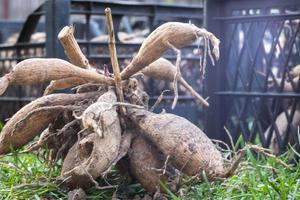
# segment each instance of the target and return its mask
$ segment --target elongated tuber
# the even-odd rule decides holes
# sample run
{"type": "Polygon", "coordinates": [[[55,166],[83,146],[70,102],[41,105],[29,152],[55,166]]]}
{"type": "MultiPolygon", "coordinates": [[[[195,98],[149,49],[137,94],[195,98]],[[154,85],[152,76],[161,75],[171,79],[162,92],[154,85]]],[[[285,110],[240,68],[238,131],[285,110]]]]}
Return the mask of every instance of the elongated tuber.
{"type": "Polygon", "coordinates": [[[122,79],[127,79],[159,58],[170,48],[181,48],[192,43],[199,37],[203,37],[207,38],[211,41],[213,48],[212,52],[216,60],[220,59],[219,58],[219,45],[220,41],[213,34],[209,32],[205,29],[196,27],[195,25],[187,23],[173,22],[169,22],[160,26],[155,30],[145,39],[140,48],[137,54],[130,63],[121,73],[122,79]]]}
{"type": "Polygon", "coordinates": [[[220,152],[216,148],[209,138],[196,126],[184,118],[171,114],[166,113],[162,114],[155,114],[142,109],[128,108],[128,116],[143,132],[150,140],[158,146],[165,155],[170,155],[174,160],[175,167],[188,175],[194,176],[203,170],[206,172],[207,176],[211,178],[214,176],[224,174],[224,163],[220,152]]]}
{"type": "MultiPolygon", "coordinates": [[[[288,120],[285,112],[281,112],[277,117],[275,121],[275,124],[279,134],[279,138],[282,140],[283,140],[287,133],[288,127],[288,120]]],[[[277,155],[280,153],[280,148],[278,140],[276,135],[276,131],[273,129],[272,135],[271,138],[270,147],[274,154],[277,155]]],[[[297,107],[294,114],[293,118],[291,122],[292,127],[296,129],[296,128],[300,126],[300,111],[299,107],[297,107]]],[[[265,138],[267,138],[270,133],[271,125],[265,132],[265,138]]],[[[291,113],[291,108],[288,108],[287,112],[289,116],[291,113]]]]}
{"type": "Polygon", "coordinates": [[[65,78],[76,77],[88,80],[92,82],[102,83],[109,85],[113,85],[114,83],[113,79],[89,70],[79,68],[66,61],[60,59],[50,58],[33,58],[22,61],[15,66],[11,72],[3,76],[0,80],[0,95],[4,93],[6,89],[9,85],[29,85],[34,84],[41,83],[45,81],[54,80],[65,78]]]}
{"type": "Polygon", "coordinates": [[[93,92],[92,93],[72,94],[55,94],[39,98],[33,101],[25,106],[20,110],[6,123],[1,132],[0,137],[0,155],[8,153],[13,149],[19,148],[26,144],[30,141],[37,135],[41,133],[57,116],[60,112],[64,110],[62,106],[67,105],[74,104],[75,102],[84,100],[84,99],[93,97],[97,95],[97,93],[93,92]]]}
{"type": "Polygon", "coordinates": [[[176,188],[176,182],[171,182],[168,177],[171,179],[177,176],[175,173],[171,173],[175,171],[168,171],[170,167],[163,165],[167,161],[167,157],[161,153],[153,143],[143,136],[140,135],[133,139],[129,155],[130,171],[134,176],[142,185],[149,193],[154,193],[159,190],[160,186],[160,180],[166,184],[167,181],[170,181],[169,183],[173,183],[175,185],[167,185],[171,188],[176,188]],[[167,171],[168,175],[163,173],[167,171]]]}
{"type": "MultiPolygon", "coordinates": [[[[155,61],[143,69],[142,72],[145,75],[156,79],[170,81],[174,81],[174,79],[176,72],[176,68],[171,62],[164,58],[160,58],[155,61]]],[[[179,83],[183,85],[190,94],[195,97],[198,101],[206,106],[209,106],[209,103],[191,87],[185,80],[181,75],[178,79],[179,83]]]]}

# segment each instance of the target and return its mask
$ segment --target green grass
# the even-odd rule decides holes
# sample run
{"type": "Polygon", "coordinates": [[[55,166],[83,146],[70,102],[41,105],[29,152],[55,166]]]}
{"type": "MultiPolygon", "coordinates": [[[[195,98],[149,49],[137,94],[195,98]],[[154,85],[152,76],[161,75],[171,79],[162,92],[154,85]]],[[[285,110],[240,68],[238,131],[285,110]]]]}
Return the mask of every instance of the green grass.
{"type": "MultiPolygon", "coordinates": [[[[277,158],[273,158],[260,155],[255,155],[248,150],[242,162],[242,166],[235,175],[223,181],[213,182],[204,181],[200,182],[196,182],[183,186],[185,193],[183,197],[173,193],[165,188],[166,187],[162,182],[161,184],[168,192],[169,198],[174,200],[183,199],[237,199],[300,199],[300,165],[297,160],[291,158],[291,154],[296,152],[291,148],[287,153],[277,158]],[[279,163],[278,159],[287,163],[292,161],[293,165],[292,169],[288,169],[279,163]]],[[[0,158],[0,199],[58,199],[67,199],[67,191],[59,187],[55,182],[55,178],[59,175],[61,167],[61,162],[59,162],[52,167],[48,166],[44,160],[37,156],[32,154],[19,154],[15,151],[13,154],[0,158]]],[[[134,184],[128,185],[123,177],[117,171],[113,170],[106,179],[112,184],[122,184],[117,192],[119,196],[125,196],[145,193],[139,184],[134,184]]],[[[115,191],[114,189],[106,190],[99,190],[92,188],[87,191],[88,199],[110,199],[115,191]]],[[[245,144],[240,138],[235,146],[242,146],[245,144]]],[[[102,180],[98,180],[101,186],[105,184],[102,180]]]]}
{"type": "MultiPolygon", "coordinates": [[[[267,158],[263,156],[256,157],[248,150],[246,156],[242,164],[246,166],[235,175],[222,182],[205,183],[200,183],[190,186],[186,186],[190,192],[187,195],[187,199],[258,199],[300,199],[300,171],[299,164],[295,160],[295,166],[290,170],[278,163],[275,158],[267,158]]],[[[288,161],[288,153],[280,157],[281,160],[288,161]]]]}

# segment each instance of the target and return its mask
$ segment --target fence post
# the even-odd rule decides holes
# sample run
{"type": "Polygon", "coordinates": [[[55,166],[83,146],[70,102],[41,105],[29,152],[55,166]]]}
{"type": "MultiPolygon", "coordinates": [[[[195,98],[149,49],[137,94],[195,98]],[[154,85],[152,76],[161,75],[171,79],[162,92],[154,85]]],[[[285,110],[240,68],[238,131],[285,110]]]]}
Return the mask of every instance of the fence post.
{"type": "Polygon", "coordinates": [[[223,117],[220,98],[214,93],[219,90],[222,85],[222,67],[223,53],[222,49],[223,43],[224,33],[221,34],[221,23],[213,18],[217,17],[221,16],[223,0],[204,0],[204,25],[209,31],[213,33],[221,40],[220,47],[220,60],[215,63],[217,64],[213,67],[211,63],[208,64],[206,78],[206,94],[209,98],[210,105],[207,109],[205,120],[206,133],[212,138],[221,139],[223,130],[221,121],[223,117]]]}
{"type": "Polygon", "coordinates": [[[70,0],[48,0],[45,4],[46,27],[46,57],[65,58],[64,51],[57,38],[57,36],[59,32],[64,26],[69,25],[70,7],[70,0]]]}

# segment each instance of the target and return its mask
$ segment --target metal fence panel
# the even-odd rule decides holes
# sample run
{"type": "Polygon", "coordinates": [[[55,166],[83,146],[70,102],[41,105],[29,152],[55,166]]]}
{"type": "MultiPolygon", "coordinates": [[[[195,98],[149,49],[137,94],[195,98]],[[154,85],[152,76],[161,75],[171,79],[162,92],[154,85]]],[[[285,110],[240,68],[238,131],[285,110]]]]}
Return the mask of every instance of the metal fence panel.
{"type": "Polygon", "coordinates": [[[214,1],[207,1],[207,7],[210,19],[207,20],[208,25],[217,31],[222,43],[221,48],[221,59],[215,71],[210,71],[210,78],[218,77],[219,81],[214,85],[211,82],[210,92],[215,103],[215,109],[212,110],[208,119],[211,122],[215,120],[218,126],[212,127],[212,123],[209,123],[211,131],[216,131],[220,133],[219,138],[225,140],[227,136],[224,131],[223,126],[227,127],[236,140],[242,133],[244,140],[252,142],[259,141],[267,148],[274,136],[277,140],[281,150],[285,149],[288,142],[293,143],[299,142],[297,129],[300,124],[299,111],[299,87],[300,83],[298,79],[293,79],[289,71],[300,63],[300,2],[295,0],[279,1],[260,0],[246,1],[229,0],[229,1],[216,0],[214,1]],[[290,87],[288,92],[286,86],[290,87]]]}

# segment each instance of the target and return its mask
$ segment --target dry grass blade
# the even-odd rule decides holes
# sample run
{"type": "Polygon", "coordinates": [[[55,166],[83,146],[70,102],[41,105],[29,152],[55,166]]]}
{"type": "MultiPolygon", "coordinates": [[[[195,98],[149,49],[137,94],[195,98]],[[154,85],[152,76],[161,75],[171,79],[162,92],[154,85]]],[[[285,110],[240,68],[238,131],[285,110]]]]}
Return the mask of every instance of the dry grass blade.
{"type": "Polygon", "coordinates": [[[270,157],[274,159],[275,159],[275,161],[287,168],[287,169],[292,170],[292,167],[287,164],[280,159],[275,156],[277,155],[272,154],[270,149],[266,149],[262,147],[255,145],[249,144],[248,143],[246,147],[257,152],[258,153],[260,153],[268,157],[270,157]]]}
{"type": "Polygon", "coordinates": [[[226,127],[225,125],[224,127],[223,127],[230,141],[230,146],[231,144],[232,150],[236,151],[234,150],[236,150],[235,147],[232,136],[231,135],[229,131],[226,127]]]}

